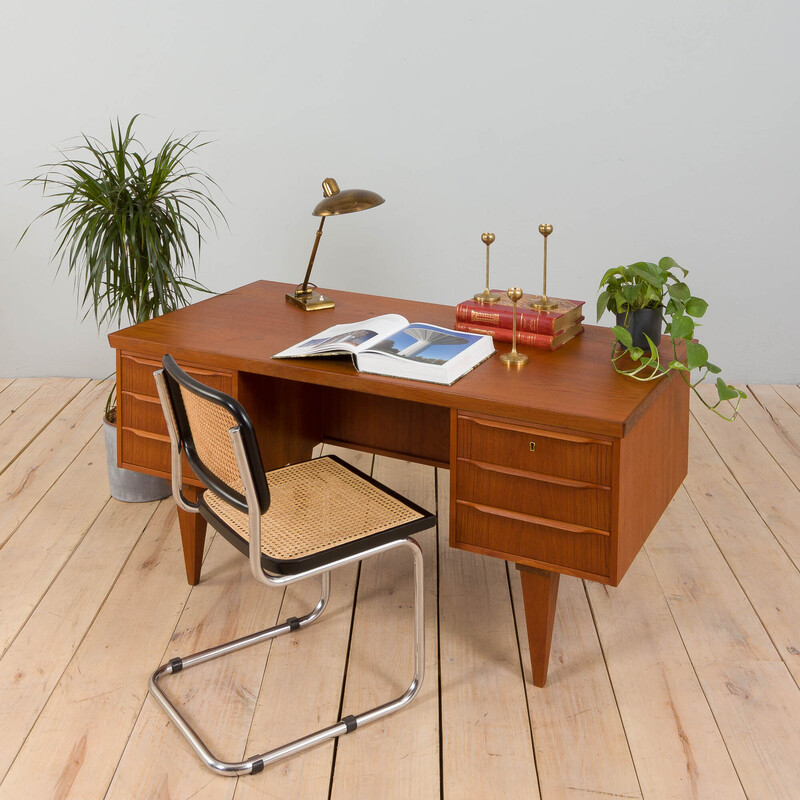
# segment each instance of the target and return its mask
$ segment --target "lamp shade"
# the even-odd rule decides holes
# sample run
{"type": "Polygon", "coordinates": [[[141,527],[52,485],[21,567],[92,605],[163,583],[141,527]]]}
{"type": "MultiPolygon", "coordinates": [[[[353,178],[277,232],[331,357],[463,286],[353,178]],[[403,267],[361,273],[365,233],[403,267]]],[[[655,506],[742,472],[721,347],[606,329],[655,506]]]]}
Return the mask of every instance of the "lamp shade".
{"type": "Polygon", "coordinates": [[[372,191],[359,189],[340,190],[335,180],[328,177],[323,183],[323,188],[325,196],[315,207],[312,214],[321,217],[345,214],[365,210],[379,205],[385,202],[384,198],[372,191]]]}

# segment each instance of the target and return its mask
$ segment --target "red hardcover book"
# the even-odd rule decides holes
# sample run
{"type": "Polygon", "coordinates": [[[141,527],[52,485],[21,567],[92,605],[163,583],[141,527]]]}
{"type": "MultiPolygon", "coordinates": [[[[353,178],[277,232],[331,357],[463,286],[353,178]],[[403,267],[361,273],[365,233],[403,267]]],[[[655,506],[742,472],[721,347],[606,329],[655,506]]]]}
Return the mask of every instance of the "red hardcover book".
{"type": "MultiPolygon", "coordinates": [[[[583,332],[582,315],[575,324],[555,335],[540,334],[517,330],[517,344],[525,346],[532,346],[540,349],[551,350],[556,350],[578,335],[583,332]]],[[[454,329],[469,332],[490,335],[497,341],[510,343],[512,339],[512,330],[508,329],[462,322],[456,322],[454,329]]]]}
{"type": "MultiPolygon", "coordinates": [[[[559,306],[552,312],[539,312],[530,307],[530,303],[541,299],[541,296],[524,294],[518,303],[517,310],[517,323],[518,331],[553,336],[574,325],[582,316],[582,308],[585,301],[578,301],[555,298],[547,298],[559,306]]],[[[501,295],[501,299],[493,304],[483,304],[471,299],[459,303],[456,308],[456,320],[460,322],[493,327],[511,329],[513,308],[512,304],[504,292],[491,290],[501,295]]]]}

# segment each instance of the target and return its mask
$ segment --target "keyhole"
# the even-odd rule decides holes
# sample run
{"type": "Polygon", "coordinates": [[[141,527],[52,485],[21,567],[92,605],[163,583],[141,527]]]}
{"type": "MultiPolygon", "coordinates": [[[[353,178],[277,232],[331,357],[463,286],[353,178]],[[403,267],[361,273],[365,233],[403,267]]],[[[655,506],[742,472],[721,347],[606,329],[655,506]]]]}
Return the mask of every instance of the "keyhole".
{"type": "Polygon", "coordinates": [[[529,444],[530,451],[533,452],[535,451],[535,442],[531,441],[529,444]]]}

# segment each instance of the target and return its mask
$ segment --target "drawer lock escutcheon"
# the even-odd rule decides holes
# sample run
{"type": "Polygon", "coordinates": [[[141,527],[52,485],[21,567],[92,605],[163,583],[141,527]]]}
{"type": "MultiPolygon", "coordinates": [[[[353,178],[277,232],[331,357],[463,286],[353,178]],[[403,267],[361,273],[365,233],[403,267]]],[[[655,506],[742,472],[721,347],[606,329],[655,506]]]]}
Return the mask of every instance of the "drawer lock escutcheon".
{"type": "Polygon", "coordinates": [[[530,453],[531,452],[535,452],[535,442],[533,441],[532,440],[529,444],[530,453]]]}

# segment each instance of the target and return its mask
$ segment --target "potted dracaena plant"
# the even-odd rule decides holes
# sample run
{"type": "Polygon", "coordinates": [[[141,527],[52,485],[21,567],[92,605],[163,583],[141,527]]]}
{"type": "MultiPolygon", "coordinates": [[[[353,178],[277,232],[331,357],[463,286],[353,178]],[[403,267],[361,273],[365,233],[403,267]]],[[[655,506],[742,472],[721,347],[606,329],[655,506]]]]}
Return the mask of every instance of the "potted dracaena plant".
{"type": "MultiPolygon", "coordinates": [[[[148,151],[134,135],[135,114],[124,130],[118,120],[110,125],[110,145],[83,134],[78,145],[60,151],[61,160],[44,166],[44,172],[22,183],[40,186],[44,196],[55,201],[33,221],[53,214],[57,221],[57,242],[53,258],[74,277],[84,318],[92,313],[98,324],[138,323],[189,304],[192,291],[209,292],[196,278],[194,244],[199,255],[203,228],[214,227],[217,219],[225,217],[210,193],[216,184],[205,171],[186,164],[207,142],[199,140],[199,134],[168,138],[155,153],[148,151]]],[[[169,495],[169,482],[117,467],[116,444],[116,388],[109,395],[104,414],[111,494],[120,500],[141,501],[169,495]]]]}
{"type": "Polygon", "coordinates": [[[606,309],[615,314],[617,323],[613,328],[616,338],[611,355],[612,366],[619,373],[643,382],[658,379],[677,371],[705,406],[724,419],[733,420],[736,416],[740,400],[747,397],[744,392],[728,384],[720,377],[716,378],[717,401],[711,404],[696,390],[709,374],[719,375],[721,369],[708,360],[708,350],[695,338],[696,320],[704,316],[708,306],[706,300],[693,296],[684,279],[689,272],[669,257],[664,257],[657,263],[641,262],[609,269],[601,279],[597,307],[598,321],[606,309]],[[663,364],[658,349],[663,324],[664,333],[671,337],[672,358],[663,364]],[[719,409],[724,402],[731,411],[729,417],[719,409]],[[691,370],[697,370],[697,379],[692,381],[691,370]]]}

